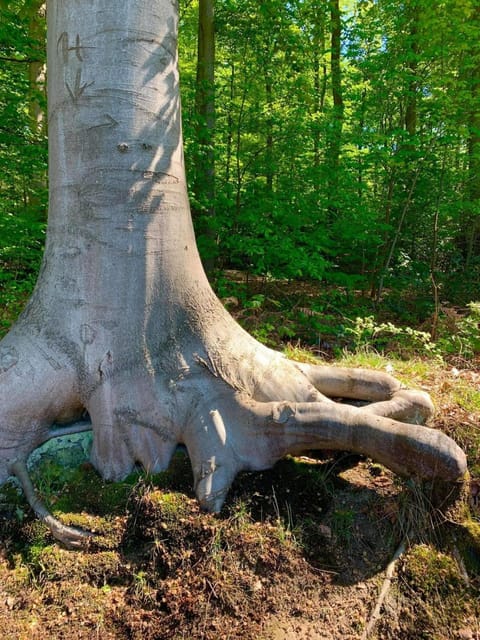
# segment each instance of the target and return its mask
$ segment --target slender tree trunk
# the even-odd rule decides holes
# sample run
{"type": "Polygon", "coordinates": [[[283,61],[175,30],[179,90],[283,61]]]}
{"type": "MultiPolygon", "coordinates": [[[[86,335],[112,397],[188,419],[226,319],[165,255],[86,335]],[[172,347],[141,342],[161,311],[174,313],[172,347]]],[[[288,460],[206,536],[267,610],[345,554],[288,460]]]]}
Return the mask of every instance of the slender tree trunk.
{"type": "MultiPolygon", "coordinates": [[[[468,271],[471,267],[472,260],[476,252],[480,252],[480,45],[478,41],[473,45],[470,55],[470,63],[471,67],[469,80],[471,96],[468,124],[468,180],[467,197],[469,210],[464,220],[465,238],[465,270],[468,271]]],[[[477,5],[473,10],[472,23],[480,27],[480,6],[477,5]]]]}
{"type": "MultiPolygon", "coordinates": [[[[46,18],[46,5],[45,0],[34,0],[24,6],[24,14],[28,22],[28,36],[38,49],[38,55],[28,63],[27,71],[29,87],[29,111],[31,132],[39,139],[45,137],[47,126],[47,121],[45,109],[46,99],[46,64],[44,60],[44,54],[41,48],[45,40],[46,18]]],[[[46,194],[47,184],[46,172],[42,172],[36,174],[33,181],[28,184],[26,206],[33,211],[39,211],[44,201],[40,194],[46,194]]],[[[45,210],[40,213],[45,217],[45,210]]]]}
{"type": "Polygon", "coordinates": [[[400,237],[407,214],[409,210],[415,189],[419,172],[418,167],[413,176],[409,191],[400,216],[396,230],[392,239],[386,260],[381,270],[376,295],[375,302],[379,304],[383,291],[384,279],[390,267],[398,241],[399,241],[400,237]]]}
{"type": "Polygon", "coordinates": [[[418,83],[418,67],[419,45],[418,34],[419,12],[419,8],[416,4],[410,11],[409,42],[409,57],[406,65],[409,78],[407,86],[407,97],[405,111],[405,129],[408,133],[409,139],[408,145],[413,145],[413,150],[415,147],[413,140],[417,132],[417,113],[418,83]]]}
{"type": "MultiPolygon", "coordinates": [[[[380,281],[387,258],[388,252],[388,245],[390,234],[386,229],[383,234],[383,239],[382,244],[377,254],[372,275],[370,291],[370,296],[375,300],[379,299],[377,295],[380,285],[380,281]]],[[[391,223],[391,217],[393,198],[396,182],[396,173],[395,169],[392,169],[389,174],[385,198],[384,217],[384,221],[385,227],[389,227],[391,223]]]]}
{"type": "Polygon", "coordinates": [[[362,141],[365,124],[366,98],[367,92],[365,87],[362,90],[360,101],[360,113],[358,129],[358,136],[359,140],[358,147],[358,157],[357,180],[357,193],[359,206],[361,207],[363,198],[364,186],[363,176],[364,160],[362,153],[363,144],[362,141]]]}
{"type": "Polygon", "coordinates": [[[267,191],[270,195],[273,191],[274,175],[274,153],[273,130],[273,88],[269,70],[265,69],[265,88],[267,115],[266,122],[266,142],[265,147],[266,151],[265,156],[265,175],[267,191]]]}
{"type": "Polygon", "coordinates": [[[342,85],[341,58],[341,14],[339,0],[330,0],[331,34],[331,81],[333,105],[332,123],[327,152],[328,182],[328,205],[330,213],[334,215],[338,215],[338,198],[340,158],[344,117],[344,107],[342,85]]]}
{"type": "Polygon", "coordinates": [[[235,95],[235,64],[233,59],[230,64],[229,94],[230,102],[230,107],[228,111],[227,122],[226,160],[225,161],[225,182],[230,187],[231,177],[232,154],[234,130],[234,122],[232,112],[232,106],[235,95]]]}
{"type": "Polygon", "coordinates": [[[236,175],[235,198],[235,223],[240,219],[242,202],[243,177],[244,173],[242,168],[241,157],[242,135],[242,128],[247,92],[246,84],[243,89],[242,99],[236,127],[235,138],[235,163],[236,175]]]}
{"type": "Polygon", "coordinates": [[[433,297],[434,301],[434,311],[432,319],[431,331],[430,331],[433,342],[437,339],[439,315],[440,311],[440,300],[439,296],[440,286],[437,277],[438,249],[439,242],[439,231],[440,209],[444,194],[444,187],[447,156],[447,147],[445,145],[443,150],[439,184],[436,198],[434,215],[433,219],[432,242],[430,268],[430,276],[432,284],[433,297]]]}
{"type": "MultiPolygon", "coordinates": [[[[46,64],[42,59],[43,55],[39,55],[37,59],[30,61],[28,65],[28,74],[30,93],[29,111],[32,129],[36,134],[46,133],[46,116],[43,105],[39,99],[39,95],[43,95],[44,101],[46,104],[46,64]]],[[[37,0],[28,4],[26,8],[27,16],[29,24],[29,36],[31,40],[38,43],[38,48],[45,39],[46,0],[37,0]]]]}
{"type": "Polygon", "coordinates": [[[195,101],[197,121],[197,140],[198,148],[195,166],[195,178],[194,191],[200,206],[198,213],[202,213],[206,218],[200,226],[203,233],[209,240],[211,256],[206,256],[205,263],[207,271],[211,271],[214,265],[215,241],[215,235],[210,220],[215,214],[215,153],[214,149],[215,121],[215,35],[214,0],[199,0],[198,37],[196,87],[195,101]]]}
{"type": "Polygon", "coordinates": [[[318,178],[320,166],[320,146],[321,141],[319,117],[324,112],[325,99],[327,87],[327,66],[325,58],[325,18],[324,9],[316,6],[313,10],[313,45],[312,49],[313,59],[314,85],[314,94],[315,100],[313,113],[314,117],[313,140],[314,164],[316,180],[318,188],[318,178]]]}
{"type": "MultiPolygon", "coordinates": [[[[433,407],[426,393],[403,390],[397,381],[384,373],[297,364],[258,343],[233,321],[210,289],[197,252],[188,203],[183,160],[177,61],[177,5],[169,0],[118,0],[114,3],[95,0],[85,3],[58,0],[50,2],[48,47],[49,77],[50,191],[48,235],[42,269],[36,289],[21,318],[0,344],[0,481],[15,472],[37,512],[57,536],[67,541],[76,535],[58,525],[37,502],[25,469],[26,458],[37,445],[63,430],[53,424],[73,423],[87,410],[93,431],[92,462],[106,479],[121,479],[139,462],[152,472],[166,468],[178,442],[186,445],[192,464],[196,495],[205,508],[218,511],[238,470],[267,468],[282,456],[312,448],[347,449],[370,455],[400,474],[456,479],[465,472],[466,456],[444,433],[418,425],[431,415],[433,407]],[[331,396],[367,400],[366,406],[358,408],[332,402],[331,396]]],[[[75,423],[63,428],[71,434],[75,423]]]]}

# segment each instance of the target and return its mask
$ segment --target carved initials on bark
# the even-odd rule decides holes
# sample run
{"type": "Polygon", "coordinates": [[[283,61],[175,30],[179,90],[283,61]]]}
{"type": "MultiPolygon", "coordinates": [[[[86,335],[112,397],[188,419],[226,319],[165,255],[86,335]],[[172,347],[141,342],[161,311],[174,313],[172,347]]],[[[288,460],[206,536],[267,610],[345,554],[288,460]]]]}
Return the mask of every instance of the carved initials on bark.
{"type": "Polygon", "coordinates": [[[63,32],[60,36],[57,42],[57,54],[60,48],[62,50],[63,61],[66,65],[68,63],[69,53],[70,51],[74,51],[76,56],[79,61],[83,62],[83,57],[81,52],[84,48],[80,43],[80,38],[79,34],[76,35],[75,42],[75,46],[69,46],[69,35],[67,32],[63,32]]]}

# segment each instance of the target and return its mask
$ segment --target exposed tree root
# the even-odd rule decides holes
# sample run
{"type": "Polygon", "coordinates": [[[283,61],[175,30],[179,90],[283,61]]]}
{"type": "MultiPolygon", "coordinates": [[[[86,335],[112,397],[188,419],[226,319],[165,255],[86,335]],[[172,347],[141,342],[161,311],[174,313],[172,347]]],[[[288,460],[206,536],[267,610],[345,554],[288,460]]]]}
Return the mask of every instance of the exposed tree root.
{"type": "MultiPolygon", "coordinates": [[[[105,479],[121,480],[139,463],[152,473],[166,469],[177,444],[185,443],[191,460],[196,494],[203,508],[216,512],[221,509],[233,480],[239,471],[266,469],[287,454],[299,454],[308,449],[346,450],[372,457],[400,475],[453,481],[461,478],[466,468],[466,458],[460,448],[442,432],[421,426],[433,413],[433,406],[427,393],[402,389],[397,380],[381,372],[306,365],[291,362],[279,354],[259,345],[252,363],[242,362],[241,378],[229,376],[226,382],[213,358],[199,360],[199,356],[178,380],[166,382],[163,375],[148,375],[127,369],[117,370],[115,358],[108,353],[97,368],[98,379],[88,382],[85,390],[79,389],[92,420],[48,427],[43,420],[41,431],[31,438],[31,450],[51,437],[79,432],[92,428],[94,434],[91,461],[105,479]],[[358,400],[361,406],[349,406],[333,399],[358,400]],[[232,378],[241,389],[233,387],[232,378]],[[257,366],[254,358],[262,360],[257,366]]],[[[56,538],[68,546],[80,545],[86,536],[62,525],[51,516],[36,495],[26,472],[25,461],[30,451],[24,448],[18,453],[13,446],[7,457],[10,470],[20,479],[27,498],[38,516],[48,524],[56,538]]],[[[68,407],[57,401],[63,422],[70,415],[68,407]]],[[[72,415],[78,412],[78,396],[73,395],[72,415]]],[[[21,416],[22,425],[27,417],[21,416]]]]}
{"type": "Polygon", "coordinates": [[[44,439],[44,443],[54,438],[77,434],[92,431],[92,425],[91,421],[87,420],[83,420],[81,421],[72,423],[64,425],[52,425],[52,426],[47,433],[44,439]]]}
{"type": "Polygon", "coordinates": [[[93,535],[92,533],[64,525],[50,513],[36,492],[29,476],[25,462],[19,461],[12,463],[10,468],[11,472],[19,481],[21,485],[26,499],[39,519],[45,523],[50,530],[54,538],[59,541],[66,547],[70,549],[77,549],[82,548],[93,535]]]}
{"type": "Polygon", "coordinates": [[[198,499],[204,508],[215,511],[220,510],[234,475],[241,470],[257,470],[269,467],[287,454],[299,454],[309,449],[334,449],[356,452],[373,458],[401,475],[423,478],[439,477],[451,481],[459,479],[466,469],[465,455],[457,445],[442,432],[419,425],[396,421],[364,409],[336,403],[314,402],[299,403],[287,402],[256,402],[242,394],[232,394],[221,397],[217,395],[215,404],[201,410],[197,418],[203,426],[201,440],[196,436],[198,429],[194,428],[186,433],[185,443],[191,457],[198,499]]]}
{"type": "MultiPolygon", "coordinates": [[[[259,401],[254,397],[266,398],[269,388],[264,378],[269,369],[268,363],[262,376],[252,378],[250,393],[238,392],[208,368],[197,364],[197,375],[167,387],[152,377],[140,377],[132,384],[131,372],[110,372],[90,394],[87,406],[92,423],[84,421],[43,430],[42,442],[52,437],[93,429],[94,437],[91,459],[102,476],[111,480],[120,480],[139,463],[152,473],[166,468],[178,443],[186,444],[192,464],[196,494],[203,508],[212,511],[220,511],[235,476],[240,470],[261,470],[269,467],[287,454],[299,454],[308,449],[348,450],[371,457],[401,475],[454,481],[460,479],[466,468],[465,455],[457,445],[442,432],[419,425],[433,414],[433,404],[426,393],[401,389],[400,383],[389,375],[380,372],[296,364],[267,349],[267,354],[275,359],[277,375],[285,366],[282,388],[271,389],[272,401],[259,401]],[[325,393],[338,397],[362,401],[359,407],[332,401],[325,393]],[[288,397],[290,385],[295,389],[289,400],[277,401],[274,397],[288,397]],[[298,398],[309,399],[302,402],[291,401],[298,398]]],[[[36,513],[47,523],[52,519],[34,493],[24,467],[24,456],[20,456],[9,465],[28,490],[28,498],[36,513]]],[[[55,521],[50,525],[55,536],[67,544],[71,535],[55,521]]]]}

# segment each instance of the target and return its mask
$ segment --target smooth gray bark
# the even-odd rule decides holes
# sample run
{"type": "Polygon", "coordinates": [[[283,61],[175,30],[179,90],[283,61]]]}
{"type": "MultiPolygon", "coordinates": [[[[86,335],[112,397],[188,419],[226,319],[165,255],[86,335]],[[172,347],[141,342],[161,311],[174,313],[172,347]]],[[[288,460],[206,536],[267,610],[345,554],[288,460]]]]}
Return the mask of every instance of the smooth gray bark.
{"type": "Polygon", "coordinates": [[[197,252],[189,210],[183,160],[176,45],[178,4],[169,0],[91,0],[81,3],[57,0],[48,6],[50,189],[48,236],[42,268],[35,292],[20,319],[0,345],[0,482],[20,469],[31,451],[59,430],[53,424],[75,422],[87,410],[93,427],[92,462],[105,479],[119,480],[138,462],[151,471],[165,469],[178,443],[185,443],[192,463],[196,493],[204,508],[219,510],[234,476],[241,469],[264,469],[288,453],[298,453],[307,448],[349,449],[374,457],[401,474],[456,480],[466,471],[465,455],[450,438],[438,431],[417,425],[433,413],[427,394],[402,390],[398,382],[386,374],[300,365],[259,344],[234,322],[211,291],[197,252]],[[328,395],[373,401],[362,408],[337,404],[328,395]]]}

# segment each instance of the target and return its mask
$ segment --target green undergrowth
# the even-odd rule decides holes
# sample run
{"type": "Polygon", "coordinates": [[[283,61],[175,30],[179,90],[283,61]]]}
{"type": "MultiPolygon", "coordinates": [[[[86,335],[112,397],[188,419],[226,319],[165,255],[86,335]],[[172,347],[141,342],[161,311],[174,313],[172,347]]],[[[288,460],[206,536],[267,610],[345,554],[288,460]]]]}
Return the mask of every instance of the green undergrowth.
{"type": "Polygon", "coordinates": [[[7,332],[9,327],[20,313],[32,291],[36,280],[42,255],[45,229],[45,222],[39,221],[38,216],[28,215],[17,216],[6,213],[0,209],[0,337],[7,332]]]}
{"type": "Polygon", "coordinates": [[[406,634],[422,640],[434,638],[460,638],[459,629],[464,630],[470,628],[475,632],[475,621],[479,609],[469,597],[469,590],[458,564],[451,555],[438,550],[434,545],[421,544],[411,548],[403,559],[399,567],[397,588],[400,596],[406,604],[412,601],[412,594],[415,594],[414,607],[405,606],[403,612],[403,633],[399,636],[404,638],[406,634]]]}
{"type": "MultiPolygon", "coordinates": [[[[326,504],[323,473],[287,460],[265,474],[242,474],[234,485],[225,509],[219,516],[202,513],[191,491],[191,473],[188,458],[179,452],[167,472],[156,475],[139,474],[117,484],[104,483],[87,464],[52,482],[52,469],[46,470],[51,480],[42,486],[42,496],[57,517],[67,524],[87,529],[94,534],[83,551],[71,552],[56,544],[44,524],[34,519],[18,493],[11,486],[12,496],[4,494],[5,501],[12,497],[24,512],[20,519],[15,509],[1,512],[0,527],[4,557],[9,561],[11,599],[28,598],[36,602],[37,612],[43,607],[62,609],[66,590],[78,590],[92,611],[102,611],[106,629],[114,630],[116,638],[157,638],[157,629],[162,628],[162,638],[175,638],[179,628],[190,637],[215,638],[223,631],[226,637],[256,638],[280,580],[280,590],[289,590],[293,595],[318,580],[300,550],[301,521],[305,517],[314,517],[317,509],[326,504]],[[121,607],[112,606],[110,597],[115,593],[122,603],[121,607]]],[[[35,478],[40,481],[42,468],[35,478]]],[[[94,616],[98,628],[99,616],[94,616]]]]}
{"type": "Polygon", "coordinates": [[[455,387],[452,392],[453,398],[456,403],[467,411],[474,412],[480,412],[480,385],[478,384],[473,385],[461,380],[455,384],[455,387]]]}
{"type": "Polygon", "coordinates": [[[388,291],[381,302],[375,304],[365,292],[315,282],[278,280],[266,278],[244,278],[240,272],[234,272],[230,279],[220,278],[216,284],[217,291],[224,304],[243,326],[259,340],[270,346],[278,348],[288,343],[305,345],[312,351],[327,357],[336,357],[344,351],[354,353],[365,350],[394,354],[403,359],[418,356],[441,360],[460,358],[467,362],[480,356],[479,324],[480,320],[480,302],[472,301],[462,308],[446,304],[436,311],[431,301],[414,292],[400,289],[388,291]],[[436,334],[435,341],[431,335],[433,330],[436,334]]]}

